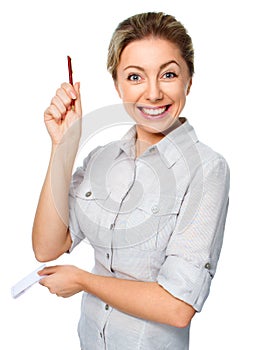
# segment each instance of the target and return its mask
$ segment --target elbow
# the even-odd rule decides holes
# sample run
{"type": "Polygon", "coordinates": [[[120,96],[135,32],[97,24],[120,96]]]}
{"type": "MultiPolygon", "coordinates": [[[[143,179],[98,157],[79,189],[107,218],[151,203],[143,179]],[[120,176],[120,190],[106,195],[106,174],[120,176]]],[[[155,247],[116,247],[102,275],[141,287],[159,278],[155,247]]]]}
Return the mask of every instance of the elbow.
{"type": "Polygon", "coordinates": [[[192,318],[188,319],[190,318],[187,318],[183,317],[185,318],[180,318],[176,320],[169,325],[171,325],[177,328],[184,328],[188,327],[190,323],[192,318]]]}
{"type": "Polygon", "coordinates": [[[41,263],[45,263],[50,261],[54,259],[49,259],[45,257],[43,257],[39,255],[40,256],[36,255],[35,256],[36,260],[41,263]]]}
{"type": "Polygon", "coordinates": [[[34,249],[34,254],[37,261],[43,263],[48,262],[54,260],[56,259],[51,257],[50,257],[46,254],[41,253],[43,252],[35,251],[34,249]]]}
{"type": "Polygon", "coordinates": [[[66,252],[68,252],[69,248],[70,247],[63,247],[63,249],[52,249],[49,247],[33,247],[34,255],[37,261],[43,263],[55,260],[65,253],[66,252]]]}
{"type": "Polygon", "coordinates": [[[55,260],[65,253],[69,251],[70,248],[72,243],[71,238],[68,232],[67,233],[65,237],[60,237],[60,239],[53,239],[45,237],[41,234],[42,238],[38,233],[36,236],[35,231],[33,231],[32,240],[32,246],[34,254],[35,257],[38,262],[43,262],[43,263],[55,260]]]}
{"type": "Polygon", "coordinates": [[[38,262],[44,263],[55,259],[51,259],[49,256],[49,251],[46,251],[48,250],[42,248],[39,244],[36,244],[33,240],[32,245],[32,246],[35,258],[38,262]]]}
{"type": "Polygon", "coordinates": [[[42,244],[35,238],[37,233],[35,231],[33,227],[32,236],[32,247],[34,254],[35,258],[38,262],[42,262],[43,263],[49,261],[47,251],[44,249],[43,248],[42,244]]]}
{"type": "Polygon", "coordinates": [[[44,263],[55,260],[62,254],[60,252],[58,255],[56,251],[49,248],[50,247],[36,246],[34,243],[33,245],[33,249],[34,255],[37,261],[43,263],[44,263]]]}
{"type": "Polygon", "coordinates": [[[175,308],[173,306],[169,309],[168,314],[168,318],[166,323],[171,326],[178,328],[187,328],[190,324],[192,319],[196,312],[194,308],[190,305],[180,300],[176,299],[175,298],[176,304],[175,308]]]}
{"type": "Polygon", "coordinates": [[[177,328],[185,328],[189,326],[194,315],[195,314],[195,310],[191,307],[190,306],[188,310],[182,310],[179,312],[177,312],[177,315],[174,320],[172,318],[172,324],[169,324],[177,328]]]}

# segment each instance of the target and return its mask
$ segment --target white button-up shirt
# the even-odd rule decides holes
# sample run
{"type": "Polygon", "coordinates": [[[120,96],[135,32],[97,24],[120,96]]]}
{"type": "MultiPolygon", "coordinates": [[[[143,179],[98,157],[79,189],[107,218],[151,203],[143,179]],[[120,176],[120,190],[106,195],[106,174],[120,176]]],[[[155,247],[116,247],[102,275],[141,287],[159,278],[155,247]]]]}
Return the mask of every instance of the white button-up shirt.
{"type": "MultiPolygon", "coordinates": [[[[136,129],[134,125],[122,139],[96,148],[86,158],[82,167],[77,169],[73,177],[70,190],[70,230],[73,242],[71,250],[82,240],[86,238],[95,249],[95,266],[92,272],[100,275],[138,281],[156,281],[166,290],[174,296],[193,306],[196,311],[200,311],[209,293],[211,281],[215,273],[222,244],[229,197],[229,169],[227,163],[223,157],[198,140],[193,128],[186,119],[182,118],[183,123],[154,145],[149,147],[143,154],[136,158],[135,150],[136,129]]],[[[126,314],[106,304],[94,295],[83,293],[81,315],[78,330],[82,349],[92,350],[131,350],[155,350],[159,349],[184,350],[189,348],[189,327],[179,328],[142,319],[126,314]]]]}

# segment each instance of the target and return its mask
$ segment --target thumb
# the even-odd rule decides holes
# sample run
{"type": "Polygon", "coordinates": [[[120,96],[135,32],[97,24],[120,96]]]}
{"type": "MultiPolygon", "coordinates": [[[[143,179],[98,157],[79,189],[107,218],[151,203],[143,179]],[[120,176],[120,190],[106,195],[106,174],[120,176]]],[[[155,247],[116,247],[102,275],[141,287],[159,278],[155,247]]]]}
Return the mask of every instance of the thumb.
{"type": "Polygon", "coordinates": [[[77,96],[76,100],[75,101],[75,112],[81,116],[82,116],[82,108],[81,101],[80,86],[80,82],[76,82],[74,85],[74,88],[76,92],[77,96]]]}
{"type": "Polygon", "coordinates": [[[38,271],[38,275],[43,276],[50,275],[55,273],[57,269],[57,266],[51,266],[47,267],[44,267],[42,270],[38,271]]]}

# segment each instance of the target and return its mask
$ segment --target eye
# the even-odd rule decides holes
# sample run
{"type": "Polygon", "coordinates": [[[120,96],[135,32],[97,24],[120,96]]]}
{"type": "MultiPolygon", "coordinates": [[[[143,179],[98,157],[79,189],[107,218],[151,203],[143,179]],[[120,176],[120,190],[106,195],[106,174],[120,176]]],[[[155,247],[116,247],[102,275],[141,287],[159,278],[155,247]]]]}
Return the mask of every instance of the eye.
{"type": "Polygon", "coordinates": [[[173,78],[177,77],[177,74],[173,72],[166,72],[163,76],[163,78],[169,79],[173,79],[173,78]]]}
{"type": "Polygon", "coordinates": [[[137,82],[141,80],[141,77],[137,74],[130,74],[127,79],[130,81],[137,82]]]}

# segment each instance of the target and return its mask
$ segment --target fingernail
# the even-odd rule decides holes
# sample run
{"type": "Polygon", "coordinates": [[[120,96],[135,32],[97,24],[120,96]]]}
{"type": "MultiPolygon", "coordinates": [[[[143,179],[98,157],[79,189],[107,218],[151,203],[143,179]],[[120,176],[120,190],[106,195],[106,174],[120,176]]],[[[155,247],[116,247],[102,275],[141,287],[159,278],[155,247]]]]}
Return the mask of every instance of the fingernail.
{"type": "Polygon", "coordinates": [[[76,99],[76,95],[71,91],[71,95],[72,99],[76,99]]]}

